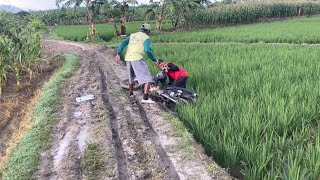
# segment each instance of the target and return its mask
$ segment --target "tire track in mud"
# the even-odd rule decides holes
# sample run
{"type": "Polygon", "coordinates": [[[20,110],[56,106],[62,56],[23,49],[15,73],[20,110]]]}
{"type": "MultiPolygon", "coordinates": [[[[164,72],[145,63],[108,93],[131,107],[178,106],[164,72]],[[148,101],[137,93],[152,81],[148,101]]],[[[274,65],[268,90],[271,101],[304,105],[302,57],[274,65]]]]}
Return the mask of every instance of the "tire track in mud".
{"type": "MultiPolygon", "coordinates": [[[[165,179],[180,179],[178,174],[175,169],[169,157],[163,147],[159,139],[159,137],[151,125],[144,109],[140,103],[135,96],[134,100],[131,100],[132,105],[134,105],[130,108],[136,111],[132,113],[138,118],[140,122],[140,126],[143,126],[144,130],[144,135],[142,135],[146,138],[147,137],[152,145],[156,152],[156,156],[158,157],[158,160],[161,164],[165,172],[165,179]]],[[[106,65],[107,73],[110,77],[111,75],[117,73],[109,66],[111,65],[106,65]]],[[[119,83],[117,77],[115,77],[117,82],[112,84],[113,87],[118,86],[119,86],[119,83]]],[[[129,126],[131,125],[130,121],[128,121],[129,126]]],[[[134,126],[132,129],[136,129],[134,126]]],[[[141,145],[144,142],[140,142],[141,145]]],[[[123,92],[124,92],[122,88],[121,90],[123,92]]],[[[102,58],[104,57],[100,57],[100,59],[102,58]]]]}
{"type": "MultiPolygon", "coordinates": [[[[138,139],[140,145],[145,144],[146,138],[151,143],[156,152],[156,155],[162,166],[165,172],[165,177],[168,179],[179,179],[178,173],[175,170],[175,168],[171,162],[166,152],[163,148],[158,136],[152,127],[148,119],[145,111],[142,106],[136,98],[135,100],[131,101],[132,105],[131,107],[131,111],[132,115],[137,117],[135,119],[139,119],[138,126],[142,129],[144,129],[143,135],[140,135],[140,137],[142,136],[139,141],[139,135],[137,135],[134,131],[135,131],[140,128],[138,127],[133,127],[136,126],[132,123],[132,119],[134,119],[130,117],[130,112],[127,112],[127,119],[129,119],[128,124],[132,135],[135,136],[135,139],[138,139]],[[133,106],[136,105],[138,106],[133,106]]],[[[107,65],[105,68],[107,69],[107,73],[117,79],[115,76],[115,71],[107,65]]],[[[118,82],[114,83],[110,82],[111,83],[113,87],[118,86],[119,86],[119,84],[118,80],[115,80],[118,82]]],[[[121,87],[119,90],[122,91],[121,87]]],[[[101,56],[100,59],[102,58],[101,56]]]]}
{"type": "Polygon", "coordinates": [[[112,138],[114,142],[114,145],[116,149],[117,162],[118,170],[118,178],[121,180],[127,180],[129,177],[127,170],[127,167],[126,156],[125,156],[120,137],[119,136],[117,118],[113,108],[109,100],[107,88],[106,77],[103,70],[102,70],[100,66],[99,67],[99,71],[101,78],[101,83],[102,87],[101,92],[103,102],[107,108],[110,120],[112,133],[112,138]]]}
{"type": "MultiPolygon", "coordinates": [[[[99,68],[108,88],[108,103],[111,107],[115,113],[115,119],[118,124],[113,126],[118,126],[118,133],[123,144],[127,162],[128,173],[129,175],[128,179],[168,179],[164,172],[165,167],[162,164],[157,153],[156,154],[155,146],[150,139],[149,135],[145,133],[145,129],[147,129],[142,122],[140,117],[138,113],[134,109],[134,108],[122,91],[117,80],[109,66],[104,66],[103,61],[100,61],[104,69],[100,67],[99,68]],[[104,72],[105,69],[106,75],[104,72]]],[[[103,58],[97,54],[97,58],[94,59],[103,60],[103,58]]]]}
{"type": "Polygon", "coordinates": [[[163,148],[159,139],[159,137],[154,130],[148,119],[145,111],[143,107],[138,100],[135,100],[137,106],[139,110],[140,116],[144,123],[147,128],[147,132],[150,137],[151,137],[152,141],[155,146],[161,160],[165,167],[165,169],[169,178],[172,179],[179,179],[179,177],[171,161],[166,152],[163,148]]]}

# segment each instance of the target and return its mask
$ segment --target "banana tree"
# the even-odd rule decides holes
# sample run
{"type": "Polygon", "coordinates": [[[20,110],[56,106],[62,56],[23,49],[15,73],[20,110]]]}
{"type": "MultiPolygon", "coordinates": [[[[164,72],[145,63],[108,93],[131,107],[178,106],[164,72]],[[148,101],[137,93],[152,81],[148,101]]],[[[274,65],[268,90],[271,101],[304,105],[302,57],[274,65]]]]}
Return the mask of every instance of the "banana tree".
{"type": "Polygon", "coordinates": [[[80,7],[80,5],[84,4],[87,10],[87,21],[90,26],[90,35],[91,37],[95,37],[96,35],[96,31],[94,25],[94,12],[96,8],[98,8],[105,3],[106,3],[106,0],[56,0],[56,3],[58,7],[59,7],[61,3],[63,7],[69,7],[73,6],[76,7],[80,7]]]}
{"type": "Polygon", "coordinates": [[[210,5],[213,3],[209,0],[194,0],[195,3],[203,5],[205,4],[206,5],[210,5]]]}
{"type": "Polygon", "coordinates": [[[102,6],[100,10],[100,14],[103,14],[108,20],[108,21],[113,23],[114,29],[114,35],[116,36],[120,36],[120,33],[117,27],[117,23],[121,13],[119,8],[116,7],[117,1],[113,0],[106,3],[102,6]]]}
{"type": "Polygon", "coordinates": [[[162,23],[165,18],[166,10],[168,6],[171,2],[170,0],[162,0],[159,2],[153,2],[153,0],[150,0],[151,6],[144,14],[147,19],[157,18],[156,19],[156,30],[162,31],[162,23]]]}
{"type": "Polygon", "coordinates": [[[152,0],[150,0],[151,5],[152,4],[151,8],[146,11],[145,14],[146,17],[155,17],[156,15],[156,29],[158,30],[162,30],[162,25],[163,21],[166,17],[166,16],[171,18],[172,25],[174,29],[176,29],[182,20],[186,13],[187,13],[194,10],[199,8],[204,1],[186,0],[160,0],[159,2],[155,2],[152,0]]]}
{"type": "Polygon", "coordinates": [[[104,4],[101,8],[101,13],[105,15],[108,19],[109,17],[109,21],[113,22],[114,28],[114,33],[116,36],[120,36],[120,33],[117,27],[117,22],[120,22],[122,27],[123,25],[125,28],[125,24],[127,20],[126,13],[127,12],[129,8],[129,4],[138,4],[136,0],[124,0],[120,1],[116,0],[111,0],[104,4]]]}
{"type": "Polygon", "coordinates": [[[189,13],[198,10],[201,6],[202,8],[201,4],[199,4],[193,0],[171,0],[169,6],[169,12],[168,10],[169,15],[168,15],[171,19],[172,25],[174,29],[177,29],[179,25],[179,24],[183,24],[185,15],[189,13]]]}
{"type": "Polygon", "coordinates": [[[138,4],[137,0],[124,0],[120,1],[115,1],[115,7],[120,9],[121,13],[120,20],[121,25],[124,26],[125,26],[126,20],[127,19],[126,16],[126,12],[129,8],[129,4],[136,5],[138,4]]]}

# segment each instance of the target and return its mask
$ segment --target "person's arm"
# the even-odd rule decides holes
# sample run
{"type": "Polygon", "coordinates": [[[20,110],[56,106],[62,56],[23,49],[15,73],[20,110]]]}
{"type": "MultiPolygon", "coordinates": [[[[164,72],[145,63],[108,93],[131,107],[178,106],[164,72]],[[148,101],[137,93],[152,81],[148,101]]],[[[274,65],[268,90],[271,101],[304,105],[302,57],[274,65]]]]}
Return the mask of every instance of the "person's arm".
{"type": "Polygon", "coordinates": [[[145,40],[144,45],[144,50],[146,53],[149,59],[150,59],[154,62],[157,62],[157,60],[154,56],[152,52],[151,45],[151,41],[149,38],[145,40]]]}
{"type": "Polygon", "coordinates": [[[169,81],[168,85],[173,85],[174,79],[169,76],[169,81]]]}
{"type": "Polygon", "coordinates": [[[130,36],[129,36],[124,40],[123,40],[119,47],[118,46],[117,53],[119,55],[121,55],[122,52],[128,44],[130,40],[130,36]]]}

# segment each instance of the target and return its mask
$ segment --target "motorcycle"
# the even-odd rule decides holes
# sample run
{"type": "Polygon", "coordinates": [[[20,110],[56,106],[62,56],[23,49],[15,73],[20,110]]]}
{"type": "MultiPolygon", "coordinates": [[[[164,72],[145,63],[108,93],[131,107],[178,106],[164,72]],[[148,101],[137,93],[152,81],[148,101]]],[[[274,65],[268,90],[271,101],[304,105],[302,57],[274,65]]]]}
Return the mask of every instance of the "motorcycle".
{"type": "MultiPolygon", "coordinates": [[[[185,88],[177,87],[172,85],[168,86],[165,85],[166,76],[164,71],[162,69],[154,78],[154,83],[151,84],[150,91],[150,98],[156,102],[160,102],[165,106],[170,109],[175,109],[176,105],[176,104],[180,103],[187,104],[195,103],[197,99],[198,95],[195,93],[185,88]],[[162,89],[158,86],[157,85],[160,81],[162,85],[162,89]]],[[[126,79],[120,82],[121,87],[128,90],[129,88],[128,79],[126,79]]],[[[143,85],[139,85],[137,80],[134,80],[134,90],[142,89],[143,91],[143,85]]]]}
{"type": "Polygon", "coordinates": [[[197,99],[197,94],[185,88],[178,87],[174,86],[167,86],[162,89],[158,89],[156,90],[150,91],[150,96],[154,101],[161,102],[168,108],[170,109],[174,109],[178,103],[188,104],[195,103],[197,99]]]}

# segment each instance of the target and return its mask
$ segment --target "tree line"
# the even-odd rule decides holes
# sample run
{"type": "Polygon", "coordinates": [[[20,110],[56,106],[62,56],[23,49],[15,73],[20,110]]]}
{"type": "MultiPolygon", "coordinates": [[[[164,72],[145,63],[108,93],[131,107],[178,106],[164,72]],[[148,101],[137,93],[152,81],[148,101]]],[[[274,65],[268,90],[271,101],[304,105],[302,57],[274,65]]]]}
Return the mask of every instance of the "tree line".
{"type": "MultiPolygon", "coordinates": [[[[137,0],[56,0],[56,4],[59,9],[53,10],[32,12],[32,15],[40,18],[47,26],[59,25],[90,24],[90,37],[96,37],[96,32],[94,24],[99,23],[113,23],[115,34],[120,35],[117,24],[120,23],[122,28],[125,27],[126,22],[133,21],[156,20],[156,30],[161,31],[163,22],[165,20],[170,20],[173,29],[177,29],[181,27],[186,27],[190,28],[190,25],[197,24],[197,27],[204,26],[203,22],[210,20],[213,13],[218,14],[219,18],[225,19],[225,17],[230,17],[229,12],[233,16],[231,11],[226,11],[212,10],[213,8],[233,4],[241,5],[253,2],[266,3],[272,2],[270,4],[279,3],[272,0],[224,0],[220,1],[214,0],[161,0],[156,1],[150,0],[149,4],[138,5],[137,0]],[[204,16],[206,20],[203,20],[204,16]]],[[[291,0],[279,0],[283,3],[290,3],[291,0]]],[[[216,21],[210,21],[210,24],[214,24],[216,21]]],[[[248,17],[249,19],[256,18],[254,17],[248,17]]],[[[224,20],[227,24],[230,21],[224,20]]],[[[266,5],[260,5],[260,7],[264,7],[266,5]]],[[[234,10],[237,11],[237,6],[234,10]]],[[[255,8],[259,10],[261,8],[255,8]]],[[[214,17],[213,19],[218,19],[214,17]]]]}
{"type": "Polygon", "coordinates": [[[184,17],[187,12],[203,9],[212,3],[208,0],[163,0],[157,1],[150,0],[149,4],[138,5],[137,0],[56,0],[56,4],[59,9],[43,11],[36,11],[31,13],[32,16],[40,18],[47,26],[81,24],[90,24],[90,36],[96,36],[96,32],[94,24],[99,23],[114,23],[116,34],[120,34],[116,25],[119,23],[124,27],[126,22],[133,21],[156,20],[157,24],[155,29],[162,30],[162,24],[165,18],[171,20],[173,28],[178,28],[183,22],[184,17]]]}

